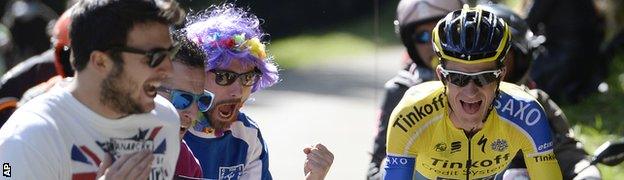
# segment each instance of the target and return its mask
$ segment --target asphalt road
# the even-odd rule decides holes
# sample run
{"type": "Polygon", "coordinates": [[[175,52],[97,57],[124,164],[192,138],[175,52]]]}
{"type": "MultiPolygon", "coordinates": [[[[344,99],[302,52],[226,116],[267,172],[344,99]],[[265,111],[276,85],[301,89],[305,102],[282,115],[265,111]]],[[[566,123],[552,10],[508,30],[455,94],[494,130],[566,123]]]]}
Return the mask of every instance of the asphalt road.
{"type": "Polygon", "coordinates": [[[305,157],[302,151],[303,147],[315,143],[323,143],[332,151],[335,157],[331,170],[326,179],[364,179],[367,171],[374,134],[377,126],[377,111],[384,92],[383,83],[392,77],[400,67],[400,60],[402,56],[402,47],[390,47],[376,50],[367,54],[341,57],[318,64],[295,69],[281,71],[282,81],[275,86],[252,95],[253,100],[248,102],[243,111],[259,124],[264,138],[269,147],[270,170],[275,179],[303,179],[303,165],[305,157]]]}

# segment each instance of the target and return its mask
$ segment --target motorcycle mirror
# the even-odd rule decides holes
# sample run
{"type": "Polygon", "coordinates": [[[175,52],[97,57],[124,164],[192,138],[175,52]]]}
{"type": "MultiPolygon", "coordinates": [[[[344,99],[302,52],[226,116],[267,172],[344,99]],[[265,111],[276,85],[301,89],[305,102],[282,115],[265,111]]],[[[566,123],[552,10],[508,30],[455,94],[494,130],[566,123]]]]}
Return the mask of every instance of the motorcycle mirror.
{"type": "Polygon", "coordinates": [[[623,160],[624,162],[624,139],[621,139],[614,142],[610,141],[608,141],[599,146],[594,153],[594,157],[591,163],[593,166],[597,163],[606,164],[604,165],[613,166],[620,164],[623,160]]]}

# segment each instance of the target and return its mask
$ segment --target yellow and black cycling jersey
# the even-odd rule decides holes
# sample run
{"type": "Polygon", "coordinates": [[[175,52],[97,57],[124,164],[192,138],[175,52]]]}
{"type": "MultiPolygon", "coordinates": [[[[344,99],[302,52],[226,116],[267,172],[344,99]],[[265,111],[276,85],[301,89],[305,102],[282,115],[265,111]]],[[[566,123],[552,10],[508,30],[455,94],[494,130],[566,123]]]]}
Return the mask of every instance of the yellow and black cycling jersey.
{"type": "Polygon", "coordinates": [[[524,154],[525,161],[529,175],[531,179],[561,179],[561,172],[554,154],[549,124],[546,116],[540,104],[530,95],[526,93],[516,85],[502,82],[500,86],[500,92],[494,103],[494,109],[489,114],[481,130],[469,137],[460,129],[453,126],[448,114],[448,101],[444,91],[444,86],[439,80],[420,84],[409,89],[390,117],[387,139],[387,151],[385,179],[493,179],[504,171],[517,152],[521,150],[524,154]]]}

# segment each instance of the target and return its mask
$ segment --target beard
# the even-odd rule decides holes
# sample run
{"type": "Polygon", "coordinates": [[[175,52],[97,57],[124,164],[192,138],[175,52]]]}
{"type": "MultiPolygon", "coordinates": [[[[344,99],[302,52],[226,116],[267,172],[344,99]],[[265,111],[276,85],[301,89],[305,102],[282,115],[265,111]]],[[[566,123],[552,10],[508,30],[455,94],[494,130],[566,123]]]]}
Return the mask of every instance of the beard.
{"type": "Polygon", "coordinates": [[[239,108],[234,107],[238,107],[238,103],[241,103],[241,98],[236,98],[238,99],[234,99],[224,100],[217,103],[210,109],[207,112],[210,118],[209,120],[210,124],[210,126],[214,128],[216,130],[225,130],[229,128],[231,124],[237,120],[238,116],[239,108]],[[220,107],[225,104],[229,104],[230,105],[235,104],[233,108],[231,108],[231,114],[230,116],[225,118],[220,115],[219,108],[220,107]]]}
{"type": "Polygon", "coordinates": [[[101,84],[100,98],[100,102],[105,106],[114,110],[115,111],[124,115],[144,113],[147,112],[136,100],[131,97],[131,92],[138,90],[138,83],[131,80],[123,73],[123,64],[115,63],[113,70],[106,77],[101,84]]]}

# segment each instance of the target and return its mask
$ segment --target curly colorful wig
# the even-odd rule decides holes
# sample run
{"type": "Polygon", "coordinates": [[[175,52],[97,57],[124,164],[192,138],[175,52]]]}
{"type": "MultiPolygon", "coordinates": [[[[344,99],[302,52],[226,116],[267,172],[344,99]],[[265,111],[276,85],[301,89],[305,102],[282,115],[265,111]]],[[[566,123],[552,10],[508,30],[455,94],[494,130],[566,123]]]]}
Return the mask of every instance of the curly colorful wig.
{"type": "Polygon", "coordinates": [[[257,68],[261,71],[261,76],[259,80],[252,88],[252,92],[272,86],[279,80],[278,68],[271,55],[268,55],[266,51],[266,43],[260,40],[267,35],[260,28],[260,20],[254,15],[249,13],[243,9],[236,7],[232,4],[223,4],[225,5],[213,6],[206,10],[192,15],[188,15],[186,26],[183,30],[186,34],[187,38],[201,47],[206,56],[205,62],[205,68],[206,72],[213,69],[220,68],[226,68],[232,60],[238,60],[244,67],[253,66],[257,68]]]}

